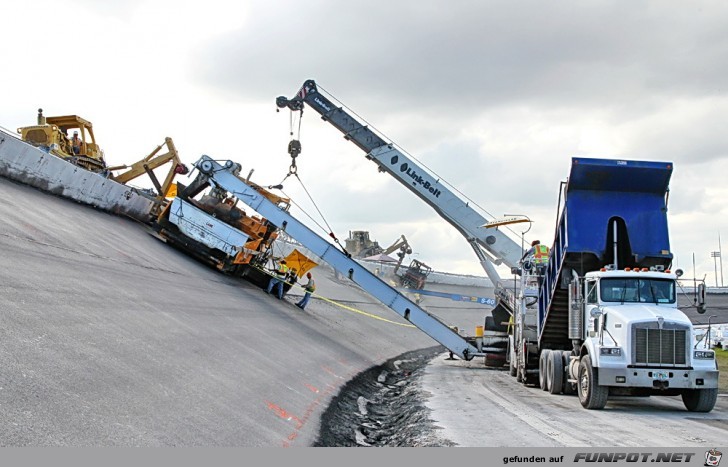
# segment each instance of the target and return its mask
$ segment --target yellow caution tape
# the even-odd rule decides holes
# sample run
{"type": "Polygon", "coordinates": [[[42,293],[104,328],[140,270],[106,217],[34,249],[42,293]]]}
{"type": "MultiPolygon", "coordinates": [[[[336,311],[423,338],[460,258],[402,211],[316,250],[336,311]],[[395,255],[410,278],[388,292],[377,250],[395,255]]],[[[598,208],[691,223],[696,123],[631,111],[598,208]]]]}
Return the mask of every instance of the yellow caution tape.
{"type": "MultiPolygon", "coordinates": [[[[324,297],[319,294],[311,293],[311,295],[316,297],[321,300],[325,301],[334,305],[352,312],[366,316],[370,318],[386,322],[392,324],[400,326],[414,328],[415,326],[411,324],[396,322],[365,311],[354,308],[324,297]]],[[[267,270],[255,266],[251,266],[264,273],[272,277],[273,277],[273,274],[267,270]]],[[[298,287],[300,289],[305,292],[305,288],[299,285],[281,281],[283,283],[298,287]]]]}

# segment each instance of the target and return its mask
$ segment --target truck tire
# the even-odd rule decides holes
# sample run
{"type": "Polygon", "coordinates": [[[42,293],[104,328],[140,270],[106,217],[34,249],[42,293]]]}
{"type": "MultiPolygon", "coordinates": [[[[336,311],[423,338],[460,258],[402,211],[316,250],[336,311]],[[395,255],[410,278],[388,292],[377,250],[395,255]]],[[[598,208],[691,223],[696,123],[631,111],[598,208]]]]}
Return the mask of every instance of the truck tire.
{"type": "Polygon", "coordinates": [[[490,367],[500,368],[504,366],[506,362],[505,354],[501,354],[487,353],[484,358],[484,362],[485,366],[490,367]]]}
{"type": "Polygon", "coordinates": [[[552,351],[549,355],[547,365],[547,390],[552,394],[560,394],[563,386],[563,377],[564,373],[562,351],[552,351]]]}
{"type": "Polygon", "coordinates": [[[552,351],[548,349],[544,349],[541,353],[539,359],[539,387],[546,392],[547,388],[547,376],[546,374],[548,357],[551,352],[552,351]]]}
{"type": "Polygon", "coordinates": [[[599,410],[605,407],[608,397],[609,390],[607,386],[598,386],[598,377],[597,372],[593,369],[589,354],[582,357],[579,365],[577,389],[581,405],[587,409],[595,409],[599,410]]]}
{"type": "Polygon", "coordinates": [[[688,411],[695,412],[710,412],[714,407],[717,401],[718,389],[714,388],[715,389],[694,389],[684,390],[681,395],[684,404],[688,411]]]}
{"type": "Polygon", "coordinates": [[[566,395],[570,395],[575,393],[575,385],[568,381],[571,375],[570,371],[571,351],[562,351],[563,362],[564,374],[563,381],[563,385],[562,392],[566,395]]]}

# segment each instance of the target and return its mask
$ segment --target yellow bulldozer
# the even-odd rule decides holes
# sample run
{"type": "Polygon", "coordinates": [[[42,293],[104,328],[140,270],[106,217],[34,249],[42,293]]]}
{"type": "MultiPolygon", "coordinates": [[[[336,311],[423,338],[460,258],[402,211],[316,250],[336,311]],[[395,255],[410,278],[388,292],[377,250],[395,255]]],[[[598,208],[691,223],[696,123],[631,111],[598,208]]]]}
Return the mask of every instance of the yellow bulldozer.
{"type": "Polygon", "coordinates": [[[37,125],[19,128],[18,132],[21,136],[22,140],[83,168],[93,172],[102,172],[106,170],[106,165],[103,152],[96,142],[94,137],[92,123],[76,115],[71,115],[51,117],[44,117],[42,109],[38,109],[37,125]]]}

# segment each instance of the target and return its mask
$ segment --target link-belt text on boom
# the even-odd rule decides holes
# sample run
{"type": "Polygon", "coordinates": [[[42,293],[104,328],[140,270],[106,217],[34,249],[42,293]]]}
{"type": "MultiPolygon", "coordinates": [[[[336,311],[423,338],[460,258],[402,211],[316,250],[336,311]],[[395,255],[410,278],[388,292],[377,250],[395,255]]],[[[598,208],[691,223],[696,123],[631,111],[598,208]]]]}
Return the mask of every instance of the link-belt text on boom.
{"type": "Polygon", "coordinates": [[[405,173],[416,183],[422,186],[426,190],[430,192],[434,197],[438,198],[441,193],[441,191],[434,186],[433,187],[433,183],[427,180],[423,179],[423,177],[409,167],[407,163],[403,163],[400,167],[400,171],[405,173]]]}

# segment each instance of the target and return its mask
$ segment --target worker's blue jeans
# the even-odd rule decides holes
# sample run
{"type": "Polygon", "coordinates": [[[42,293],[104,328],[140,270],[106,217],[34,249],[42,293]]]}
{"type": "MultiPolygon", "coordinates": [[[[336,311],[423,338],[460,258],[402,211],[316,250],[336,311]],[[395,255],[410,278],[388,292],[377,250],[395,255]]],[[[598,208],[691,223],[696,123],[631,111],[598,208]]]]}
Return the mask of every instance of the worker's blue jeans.
{"type": "Polygon", "coordinates": [[[273,288],[277,286],[278,288],[277,295],[279,299],[282,299],[283,295],[283,286],[282,279],[275,277],[271,277],[267,289],[267,293],[271,293],[273,288]]]}
{"type": "Polygon", "coordinates": [[[306,291],[303,298],[297,303],[296,303],[300,308],[304,309],[308,303],[310,299],[311,295],[311,292],[306,291]]]}

